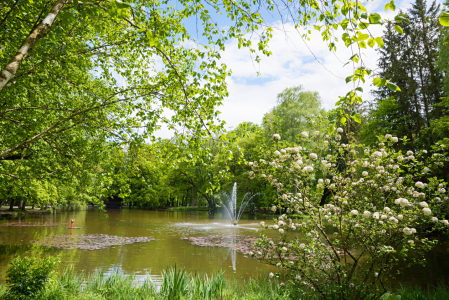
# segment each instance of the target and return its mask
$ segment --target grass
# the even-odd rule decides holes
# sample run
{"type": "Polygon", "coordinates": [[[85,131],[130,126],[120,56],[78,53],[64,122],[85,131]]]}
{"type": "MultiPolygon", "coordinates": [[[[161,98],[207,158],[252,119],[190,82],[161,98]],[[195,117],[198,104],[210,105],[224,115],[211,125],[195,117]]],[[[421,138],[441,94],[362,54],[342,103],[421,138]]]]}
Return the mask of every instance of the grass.
{"type": "MultiPolygon", "coordinates": [[[[172,300],[213,299],[259,300],[272,299],[276,300],[291,299],[287,290],[282,290],[279,285],[272,282],[266,277],[260,280],[251,279],[238,283],[232,280],[226,280],[221,272],[210,276],[203,276],[193,275],[176,268],[168,269],[162,274],[162,283],[158,288],[149,278],[143,282],[136,284],[133,277],[120,274],[114,274],[106,277],[102,272],[96,272],[88,275],[86,280],[84,274],[75,274],[72,268],[66,269],[60,277],[46,284],[44,288],[32,297],[26,299],[45,300],[66,300],[70,299],[101,300],[111,299],[118,300],[135,300],[139,299],[172,300]]],[[[20,300],[25,298],[15,295],[9,295],[6,285],[0,285],[0,300],[6,300],[15,299],[20,300]]]]}
{"type": "Polygon", "coordinates": [[[393,292],[387,293],[381,297],[381,300],[440,300],[449,299],[449,287],[442,285],[435,287],[430,287],[430,286],[426,289],[422,289],[418,287],[402,287],[398,289],[393,292]]]}
{"type": "MultiPolygon", "coordinates": [[[[211,276],[200,276],[196,274],[190,274],[181,269],[175,268],[167,269],[162,275],[162,282],[157,286],[149,277],[143,282],[136,283],[133,277],[121,274],[105,275],[100,271],[84,276],[84,274],[75,274],[72,268],[67,268],[59,278],[49,281],[36,295],[25,299],[45,300],[67,300],[71,299],[86,300],[104,300],[108,299],[121,300],[138,300],[142,299],[157,300],[192,300],[196,299],[239,300],[260,300],[270,299],[275,300],[298,299],[317,300],[321,299],[310,294],[280,286],[278,281],[269,279],[265,276],[259,279],[249,279],[240,282],[225,279],[222,273],[218,272],[211,276]]],[[[430,287],[426,290],[415,287],[402,287],[381,297],[380,300],[436,300],[449,299],[449,288],[441,285],[437,287],[430,287]]],[[[9,295],[7,285],[0,285],[0,300],[23,299],[20,295],[9,295]]]]}

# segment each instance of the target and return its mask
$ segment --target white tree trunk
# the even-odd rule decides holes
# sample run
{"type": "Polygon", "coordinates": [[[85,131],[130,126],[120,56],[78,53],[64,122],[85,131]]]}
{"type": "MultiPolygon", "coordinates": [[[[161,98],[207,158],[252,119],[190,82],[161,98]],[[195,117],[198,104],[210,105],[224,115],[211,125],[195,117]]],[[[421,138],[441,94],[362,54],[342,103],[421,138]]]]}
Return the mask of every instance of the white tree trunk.
{"type": "Polygon", "coordinates": [[[67,2],[69,0],[57,0],[53,6],[49,13],[39,24],[26,38],[14,56],[3,69],[0,74],[0,92],[11,79],[15,77],[16,73],[20,66],[22,62],[37,42],[49,32],[57,16],[67,2]]]}

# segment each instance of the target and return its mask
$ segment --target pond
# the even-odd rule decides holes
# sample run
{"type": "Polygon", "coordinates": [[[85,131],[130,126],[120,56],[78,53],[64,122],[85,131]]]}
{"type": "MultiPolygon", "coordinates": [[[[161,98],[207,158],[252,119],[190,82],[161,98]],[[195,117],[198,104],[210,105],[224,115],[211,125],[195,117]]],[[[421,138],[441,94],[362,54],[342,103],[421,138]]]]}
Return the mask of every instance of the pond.
{"type": "Polygon", "coordinates": [[[217,213],[210,217],[206,211],[149,211],[133,209],[123,209],[121,210],[108,210],[106,219],[102,211],[93,210],[74,212],[65,212],[49,215],[36,216],[28,215],[24,218],[11,220],[0,220],[0,225],[7,223],[21,223],[25,225],[47,224],[53,226],[0,226],[0,280],[5,281],[7,265],[15,255],[61,255],[61,270],[69,265],[73,265],[76,271],[82,271],[89,272],[100,268],[109,273],[117,271],[135,275],[155,274],[159,275],[169,266],[179,266],[189,272],[196,272],[200,274],[211,274],[219,270],[224,271],[226,277],[246,278],[267,272],[277,271],[275,268],[259,262],[241,253],[234,253],[225,247],[205,247],[193,245],[187,238],[214,235],[232,235],[259,236],[254,230],[258,229],[260,220],[249,220],[241,219],[237,227],[231,226],[229,219],[224,219],[222,213],[217,213]],[[103,249],[93,250],[73,249],[69,250],[44,247],[32,243],[32,241],[42,240],[48,237],[64,235],[70,235],[70,220],[75,218],[74,227],[82,228],[73,230],[73,236],[80,235],[103,234],[121,237],[151,237],[155,239],[147,242],[111,246],[103,249]]]}
{"type": "MultiPolygon", "coordinates": [[[[109,210],[106,217],[102,211],[91,209],[87,211],[71,212],[59,212],[55,214],[38,216],[28,215],[22,218],[0,220],[0,282],[5,281],[7,265],[16,255],[61,255],[61,270],[72,264],[75,270],[89,272],[102,268],[106,273],[119,272],[140,276],[151,274],[156,279],[169,266],[179,266],[189,272],[196,272],[200,274],[211,274],[220,270],[229,278],[243,279],[260,275],[266,272],[277,272],[276,268],[259,262],[245,254],[233,251],[227,247],[206,247],[196,245],[186,238],[215,235],[220,236],[244,236],[257,237],[260,220],[270,220],[272,218],[243,216],[236,227],[232,226],[229,220],[219,212],[210,217],[206,211],[150,211],[133,209],[109,210]],[[153,239],[149,241],[140,241],[130,244],[117,243],[101,249],[88,241],[85,249],[59,249],[52,247],[43,247],[32,242],[70,234],[70,219],[75,219],[74,226],[81,228],[72,230],[73,237],[88,235],[111,235],[121,238],[140,237],[153,239]],[[51,225],[49,226],[3,226],[7,223],[21,223],[21,225],[51,225]]],[[[449,241],[444,241],[427,254],[427,267],[415,266],[397,277],[398,282],[405,284],[428,286],[428,284],[449,283],[449,241]]]]}

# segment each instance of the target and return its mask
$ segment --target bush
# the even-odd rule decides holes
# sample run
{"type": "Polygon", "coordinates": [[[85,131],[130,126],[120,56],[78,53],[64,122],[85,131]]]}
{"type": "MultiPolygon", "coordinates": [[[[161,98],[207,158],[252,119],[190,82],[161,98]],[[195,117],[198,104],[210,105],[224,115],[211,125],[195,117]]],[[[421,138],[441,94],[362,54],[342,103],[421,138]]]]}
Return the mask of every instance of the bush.
{"type": "Polygon", "coordinates": [[[448,229],[449,221],[445,219],[444,207],[449,203],[445,182],[432,175],[449,159],[437,151],[432,155],[427,150],[402,152],[396,150],[399,139],[388,134],[380,138],[378,147],[369,148],[357,142],[348,129],[339,128],[329,136],[320,131],[314,132],[311,138],[307,132],[302,132],[298,144],[280,142],[280,135],[274,135],[275,143],[263,152],[264,159],[247,164],[253,167],[249,174],[250,178],[263,178],[276,187],[280,196],[271,210],[281,209],[287,213],[275,219],[275,225],[270,227],[261,222],[262,233],[253,256],[286,271],[291,276],[290,281],[301,290],[311,292],[325,299],[377,299],[386,292],[385,285],[394,279],[394,268],[401,262],[404,266],[425,262],[423,254],[438,242],[427,238],[431,232],[448,229]],[[267,229],[276,230],[280,239],[271,239],[262,232],[267,229]],[[306,214],[309,218],[294,222],[292,214],[306,214]],[[343,137],[338,133],[345,133],[349,140],[348,144],[339,142],[343,137]],[[303,234],[291,236],[290,232],[303,234]]]}
{"type": "Polygon", "coordinates": [[[41,259],[33,257],[17,257],[9,264],[9,268],[7,272],[7,284],[9,285],[9,289],[7,293],[7,298],[14,299],[18,299],[22,298],[27,299],[35,295],[45,287],[50,282],[57,276],[56,269],[59,265],[60,261],[59,257],[49,257],[41,259]]]}
{"type": "Polygon", "coordinates": [[[70,201],[64,202],[59,205],[60,210],[75,211],[87,210],[88,208],[88,204],[82,201],[77,200],[74,200],[70,201]]]}

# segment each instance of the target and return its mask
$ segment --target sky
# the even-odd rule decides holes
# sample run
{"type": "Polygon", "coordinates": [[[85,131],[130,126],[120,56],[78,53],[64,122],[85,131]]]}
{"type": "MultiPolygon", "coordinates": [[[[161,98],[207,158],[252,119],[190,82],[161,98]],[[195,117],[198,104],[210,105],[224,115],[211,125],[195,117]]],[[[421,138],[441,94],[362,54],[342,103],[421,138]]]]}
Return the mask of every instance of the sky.
{"type": "MultiPolygon", "coordinates": [[[[281,24],[279,20],[274,19],[268,24],[276,28],[283,28],[283,30],[274,30],[272,39],[269,44],[269,50],[274,54],[269,57],[262,57],[260,64],[256,64],[247,49],[238,49],[236,41],[231,41],[226,44],[226,49],[222,54],[221,63],[225,63],[232,71],[232,76],[227,79],[229,95],[224,101],[223,105],[217,108],[221,113],[220,118],[225,121],[228,130],[243,122],[261,123],[264,114],[276,105],[276,96],[286,88],[301,85],[307,90],[320,92],[323,108],[328,110],[334,108],[339,96],[343,96],[352,88],[351,84],[346,84],[344,78],[352,74],[352,66],[342,67],[353,53],[341,43],[337,47],[337,52],[330,52],[317,31],[313,30],[310,39],[306,44],[292,24],[281,24]],[[260,76],[256,75],[259,70],[260,76]]],[[[396,12],[384,11],[384,5],[390,1],[370,1],[366,6],[368,12],[378,12],[385,18],[393,19],[400,9],[405,10],[411,7],[412,0],[396,1],[396,12]]],[[[362,53],[365,64],[369,69],[376,70],[378,55],[374,49],[368,48],[362,53]]],[[[372,99],[370,92],[374,87],[368,82],[362,86],[364,90],[363,97],[365,101],[372,99]]],[[[374,36],[382,36],[382,26],[370,26],[369,29],[374,36]]],[[[173,134],[163,127],[156,135],[168,139],[173,134]]],[[[341,33],[337,32],[337,36],[341,37],[341,33]]]]}

